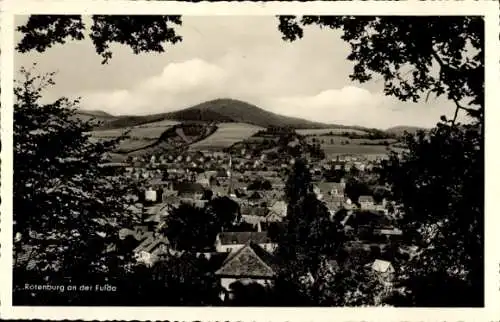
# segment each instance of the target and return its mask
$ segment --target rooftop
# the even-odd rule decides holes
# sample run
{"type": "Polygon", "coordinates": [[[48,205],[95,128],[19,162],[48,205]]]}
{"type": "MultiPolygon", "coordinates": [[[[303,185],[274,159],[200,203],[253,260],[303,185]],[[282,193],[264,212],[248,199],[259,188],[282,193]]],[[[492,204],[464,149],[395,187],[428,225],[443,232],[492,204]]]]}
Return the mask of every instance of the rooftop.
{"type": "Polygon", "coordinates": [[[249,243],[237,251],[229,255],[223,263],[221,268],[214,273],[219,276],[238,277],[247,277],[270,278],[275,277],[275,272],[272,267],[272,256],[259,246],[253,243],[249,243]]]}

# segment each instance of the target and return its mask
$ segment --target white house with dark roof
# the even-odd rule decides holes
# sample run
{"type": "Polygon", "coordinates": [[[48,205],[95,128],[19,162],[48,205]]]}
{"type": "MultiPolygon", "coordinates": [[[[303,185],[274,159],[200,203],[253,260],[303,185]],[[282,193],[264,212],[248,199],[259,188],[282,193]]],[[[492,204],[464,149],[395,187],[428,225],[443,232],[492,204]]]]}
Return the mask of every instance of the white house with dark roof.
{"type": "Polygon", "coordinates": [[[220,283],[226,294],[230,295],[234,283],[238,282],[245,284],[257,283],[265,287],[273,286],[273,281],[276,275],[274,259],[271,254],[258,245],[253,243],[247,243],[236,251],[229,254],[215,274],[220,279],[220,283]]]}
{"type": "Polygon", "coordinates": [[[319,200],[324,199],[330,197],[336,197],[343,198],[345,195],[345,183],[329,182],[318,182],[318,183],[314,185],[313,189],[319,200]]]}
{"type": "Polygon", "coordinates": [[[372,196],[362,195],[363,196],[359,196],[358,201],[360,205],[361,209],[372,209],[375,207],[375,203],[373,198],[372,196]]]}
{"type": "Polygon", "coordinates": [[[151,265],[158,260],[160,256],[168,254],[170,247],[170,243],[168,239],[163,236],[159,236],[151,235],[141,242],[133,251],[135,259],[139,262],[143,263],[147,265],[151,265]]]}
{"type": "Polygon", "coordinates": [[[371,270],[384,282],[391,282],[395,274],[395,269],[391,262],[385,260],[377,259],[369,266],[371,266],[371,270]]]}
{"type": "Polygon", "coordinates": [[[280,200],[273,203],[269,208],[270,215],[271,214],[273,214],[279,216],[277,217],[285,218],[287,215],[287,203],[284,201],[280,200]]]}
{"type": "Polygon", "coordinates": [[[267,232],[220,232],[216,237],[215,244],[215,248],[217,252],[232,252],[236,251],[240,249],[250,242],[254,243],[258,245],[267,251],[271,253],[275,251],[278,245],[269,238],[267,232]]]}

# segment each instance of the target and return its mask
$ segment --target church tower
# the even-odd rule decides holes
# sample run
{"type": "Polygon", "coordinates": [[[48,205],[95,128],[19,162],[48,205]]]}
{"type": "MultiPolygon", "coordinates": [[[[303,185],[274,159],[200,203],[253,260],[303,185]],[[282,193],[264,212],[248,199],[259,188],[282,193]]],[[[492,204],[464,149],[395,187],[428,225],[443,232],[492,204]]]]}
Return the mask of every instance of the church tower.
{"type": "Polygon", "coordinates": [[[232,157],[230,153],[229,156],[229,163],[227,171],[228,181],[228,188],[227,195],[229,196],[233,193],[232,188],[233,190],[232,183],[232,157]]]}

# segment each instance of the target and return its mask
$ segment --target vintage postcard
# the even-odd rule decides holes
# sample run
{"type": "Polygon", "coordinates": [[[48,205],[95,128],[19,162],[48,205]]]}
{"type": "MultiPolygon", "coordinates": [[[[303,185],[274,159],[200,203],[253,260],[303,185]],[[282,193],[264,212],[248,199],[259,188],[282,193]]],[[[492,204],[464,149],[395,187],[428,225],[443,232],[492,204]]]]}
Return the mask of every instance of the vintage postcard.
{"type": "Polygon", "coordinates": [[[8,319],[314,321],[423,321],[494,320],[500,318],[500,259],[496,191],[499,175],[496,148],[499,134],[499,22],[497,2],[387,2],[383,1],[353,2],[192,3],[163,1],[10,1],[3,6],[1,32],[1,215],[1,317],[8,319]]]}

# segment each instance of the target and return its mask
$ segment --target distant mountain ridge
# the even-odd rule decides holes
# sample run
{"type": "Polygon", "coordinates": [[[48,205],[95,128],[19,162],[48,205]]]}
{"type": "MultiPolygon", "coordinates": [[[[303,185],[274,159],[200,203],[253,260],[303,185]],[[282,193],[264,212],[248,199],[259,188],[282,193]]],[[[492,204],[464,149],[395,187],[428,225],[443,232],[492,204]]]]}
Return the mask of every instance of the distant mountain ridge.
{"type": "MultiPolygon", "coordinates": [[[[296,129],[328,129],[332,128],[345,129],[348,131],[351,129],[366,131],[372,130],[367,127],[324,123],[312,121],[294,117],[285,116],[270,112],[249,103],[234,99],[226,98],[221,98],[208,101],[186,108],[177,111],[147,115],[125,115],[115,116],[100,110],[81,110],[77,112],[78,116],[85,119],[94,118],[102,123],[98,128],[99,130],[110,129],[126,128],[164,120],[172,120],[184,122],[189,121],[194,122],[223,123],[227,122],[244,123],[250,124],[262,127],[290,127],[296,129]]],[[[402,134],[404,130],[413,132],[421,128],[406,126],[397,126],[386,130],[386,132],[402,134]]]]}
{"type": "Polygon", "coordinates": [[[106,112],[99,110],[78,110],[77,113],[80,114],[84,115],[100,117],[111,118],[116,118],[116,116],[114,116],[106,112]]]}
{"type": "Polygon", "coordinates": [[[263,127],[275,126],[278,127],[290,127],[298,129],[303,128],[328,128],[332,125],[292,117],[284,116],[270,112],[251,104],[239,100],[223,98],[225,99],[217,99],[201,103],[188,108],[166,114],[166,118],[169,119],[182,121],[195,120],[215,122],[228,122],[245,123],[263,127]]]}

